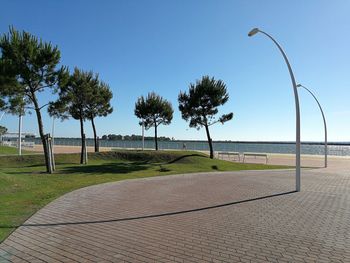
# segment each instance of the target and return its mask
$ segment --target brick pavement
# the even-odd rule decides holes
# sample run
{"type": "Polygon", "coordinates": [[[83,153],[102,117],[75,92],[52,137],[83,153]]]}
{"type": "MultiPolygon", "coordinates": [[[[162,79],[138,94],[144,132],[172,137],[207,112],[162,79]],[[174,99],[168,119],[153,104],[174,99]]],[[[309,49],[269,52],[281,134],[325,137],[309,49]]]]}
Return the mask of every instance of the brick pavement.
{"type": "Polygon", "coordinates": [[[294,190],[294,171],[250,171],[166,176],[98,185],[85,188],[69,193],[49,204],[32,217],[0,245],[0,262],[205,262],[350,262],[350,171],[350,167],[303,170],[302,181],[302,192],[288,194],[193,212],[189,212],[165,216],[118,221],[115,219],[123,219],[182,211],[271,195],[294,190]]]}

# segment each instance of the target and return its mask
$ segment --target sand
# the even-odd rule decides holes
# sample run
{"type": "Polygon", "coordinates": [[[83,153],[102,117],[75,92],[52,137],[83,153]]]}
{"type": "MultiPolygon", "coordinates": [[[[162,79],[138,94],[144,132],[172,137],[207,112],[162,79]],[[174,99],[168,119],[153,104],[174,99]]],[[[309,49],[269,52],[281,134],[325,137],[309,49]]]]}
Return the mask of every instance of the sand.
{"type": "MultiPolygon", "coordinates": [[[[288,165],[295,166],[295,154],[274,154],[268,153],[268,164],[283,165],[288,165]]],[[[301,165],[305,167],[324,167],[324,155],[301,155],[301,165]]],[[[334,167],[350,163],[350,156],[328,156],[328,167],[334,167]]],[[[79,153],[81,149],[80,146],[64,146],[58,145],[54,147],[54,153],[79,153]]],[[[251,163],[266,163],[266,159],[263,157],[246,157],[244,162],[251,163]]],[[[35,147],[28,149],[34,151],[38,152],[42,152],[42,145],[35,145],[35,147]]],[[[113,149],[109,147],[100,147],[100,151],[109,151],[113,149]]],[[[226,155],[223,159],[238,162],[237,158],[227,158],[226,155]]],[[[89,152],[93,152],[95,147],[87,147],[89,152]]],[[[241,160],[242,163],[242,157],[241,160]]]]}

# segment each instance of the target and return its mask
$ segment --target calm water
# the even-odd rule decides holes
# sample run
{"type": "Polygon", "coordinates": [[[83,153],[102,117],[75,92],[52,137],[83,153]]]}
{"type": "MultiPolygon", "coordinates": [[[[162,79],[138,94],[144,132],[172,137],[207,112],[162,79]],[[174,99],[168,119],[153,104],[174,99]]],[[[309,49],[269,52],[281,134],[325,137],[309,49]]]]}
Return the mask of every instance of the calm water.
{"type": "MultiPolygon", "coordinates": [[[[214,150],[217,151],[246,152],[280,153],[295,153],[295,144],[283,144],[261,143],[248,143],[226,142],[213,142],[214,150]]],[[[194,142],[171,141],[167,142],[158,142],[159,148],[162,149],[183,149],[183,143],[185,143],[188,150],[209,150],[208,143],[206,142],[194,142]]],[[[100,140],[100,146],[103,147],[129,148],[142,149],[142,141],[108,141],[100,140]]],[[[329,155],[346,156],[350,156],[350,145],[329,145],[328,148],[329,155]]],[[[324,155],[324,145],[311,145],[303,144],[301,148],[301,153],[303,154],[324,155]]],[[[77,146],[82,144],[79,138],[55,138],[55,145],[66,145],[77,146]]],[[[154,149],[154,141],[145,141],[145,149],[154,149]]],[[[93,139],[87,139],[87,146],[93,146],[93,139]]],[[[35,143],[40,143],[41,140],[35,139],[35,143]]]]}

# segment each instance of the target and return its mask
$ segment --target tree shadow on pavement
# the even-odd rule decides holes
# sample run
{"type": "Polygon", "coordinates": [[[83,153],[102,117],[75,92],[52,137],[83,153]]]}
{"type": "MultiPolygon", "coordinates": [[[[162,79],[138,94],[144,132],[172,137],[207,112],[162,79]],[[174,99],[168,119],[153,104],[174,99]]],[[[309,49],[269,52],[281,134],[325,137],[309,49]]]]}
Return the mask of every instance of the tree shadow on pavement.
{"type": "Polygon", "coordinates": [[[247,199],[229,202],[215,205],[185,210],[170,212],[155,214],[144,215],[132,217],[119,218],[102,220],[87,221],[69,222],[47,223],[35,223],[31,224],[29,223],[25,223],[21,225],[16,226],[12,226],[0,225],[0,228],[17,228],[21,226],[24,227],[47,227],[67,225],[78,225],[93,224],[97,224],[115,222],[131,221],[152,218],[156,218],[181,214],[191,213],[214,209],[231,206],[239,204],[257,201],[291,194],[298,193],[294,190],[290,191],[278,193],[247,199]]]}

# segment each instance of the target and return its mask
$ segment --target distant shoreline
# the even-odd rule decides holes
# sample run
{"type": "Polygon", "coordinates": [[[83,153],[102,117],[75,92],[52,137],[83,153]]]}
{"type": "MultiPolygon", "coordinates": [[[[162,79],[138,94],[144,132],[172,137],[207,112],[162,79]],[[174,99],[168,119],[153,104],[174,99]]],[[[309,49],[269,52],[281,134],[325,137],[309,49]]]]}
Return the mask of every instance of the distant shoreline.
{"type": "MultiPolygon", "coordinates": [[[[292,141],[240,141],[220,140],[214,140],[213,143],[227,143],[248,144],[279,144],[292,145],[296,143],[292,141]]],[[[200,142],[205,143],[208,141],[204,140],[165,140],[161,142],[200,142]]],[[[350,146],[350,142],[328,142],[328,145],[339,146],[350,146]]],[[[303,145],[324,145],[324,142],[319,142],[321,141],[315,142],[305,141],[300,143],[303,145]]],[[[55,137],[55,139],[66,139],[79,140],[82,138],[76,137],[55,137]]],[[[127,142],[136,141],[141,141],[139,140],[102,140],[100,137],[100,141],[123,141],[127,142]]],[[[86,138],[89,140],[93,140],[93,138],[86,138]]],[[[37,139],[41,139],[39,138],[34,138],[37,139]]],[[[150,141],[152,140],[148,140],[146,141],[150,141]]]]}
{"type": "MultiPolygon", "coordinates": [[[[295,142],[289,141],[212,141],[215,143],[229,143],[248,144],[295,144],[295,142]]],[[[331,145],[333,145],[350,146],[350,142],[329,142],[326,144],[331,145]]],[[[301,142],[301,144],[306,145],[324,145],[324,142],[311,142],[305,141],[307,142],[301,142]]],[[[185,142],[206,142],[208,141],[202,140],[176,140],[174,141],[185,142]]]]}

